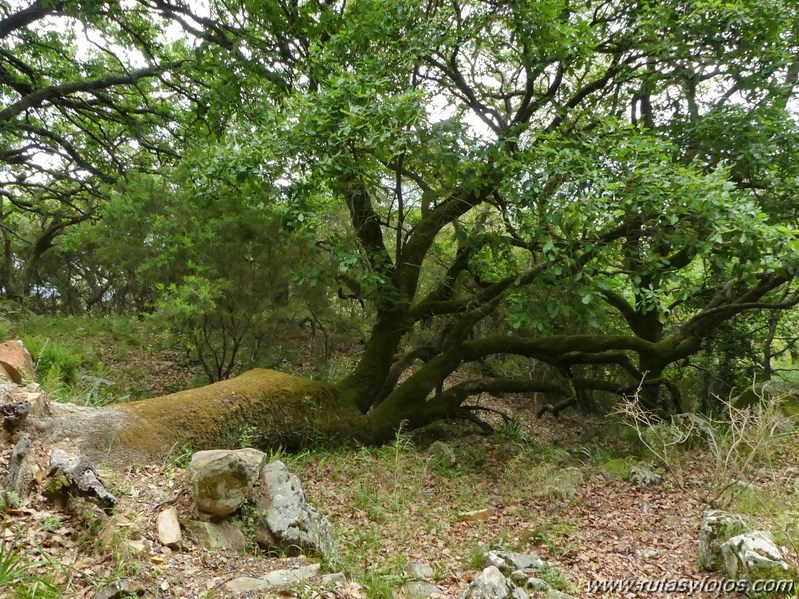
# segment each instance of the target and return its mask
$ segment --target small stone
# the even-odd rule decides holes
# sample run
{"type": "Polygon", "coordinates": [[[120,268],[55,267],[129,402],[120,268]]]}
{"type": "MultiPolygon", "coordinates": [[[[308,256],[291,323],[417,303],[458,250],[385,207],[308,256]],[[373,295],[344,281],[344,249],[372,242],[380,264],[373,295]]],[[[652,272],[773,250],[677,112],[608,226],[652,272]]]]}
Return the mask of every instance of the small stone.
{"type": "Polygon", "coordinates": [[[336,573],[332,573],[326,574],[321,577],[320,581],[323,586],[337,586],[345,584],[347,581],[345,574],[340,572],[336,573]]]}
{"type": "Polygon", "coordinates": [[[483,570],[479,576],[473,581],[459,599],[529,599],[529,596],[521,589],[517,587],[514,583],[503,576],[499,569],[493,566],[489,566],[483,570]]]}
{"type": "Polygon", "coordinates": [[[190,520],[186,520],[182,522],[186,529],[194,538],[199,545],[207,549],[228,549],[236,551],[242,550],[246,545],[246,541],[241,531],[231,523],[226,522],[216,523],[190,520]]]}
{"type": "Polygon", "coordinates": [[[30,404],[30,416],[38,418],[46,417],[51,415],[50,403],[47,395],[42,391],[37,392],[21,392],[17,394],[20,399],[30,404]]]}
{"type": "Polygon", "coordinates": [[[242,595],[246,593],[253,593],[265,589],[269,585],[266,585],[259,579],[251,577],[239,577],[225,583],[222,588],[228,593],[233,596],[242,595]]]}
{"type": "Polygon", "coordinates": [[[433,568],[426,564],[417,562],[412,562],[406,565],[404,570],[407,575],[414,579],[423,580],[430,580],[433,578],[434,574],[433,568]]]}
{"type": "Polygon", "coordinates": [[[525,583],[526,588],[534,592],[545,592],[549,591],[551,587],[547,582],[542,579],[534,577],[529,577],[525,583]]]}
{"type": "Polygon", "coordinates": [[[144,540],[126,540],[125,545],[131,553],[137,554],[143,552],[146,548],[144,540]]]}
{"type": "Polygon", "coordinates": [[[429,582],[422,580],[413,580],[402,585],[401,590],[402,595],[411,599],[427,599],[441,592],[441,589],[437,586],[429,582]]]}
{"type": "Polygon", "coordinates": [[[282,462],[277,461],[264,465],[261,474],[261,484],[255,522],[255,539],[258,545],[266,549],[278,549],[293,553],[306,552],[319,554],[330,562],[334,562],[336,558],[336,545],[332,527],[326,517],[307,502],[302,486],[298,478],[289,472],[282,462]]]}
{"type": "Polygon", "coordinates": [[[456,454],[450,445],[441,441],[435,441],[428,449],[428,453],[431,457],[435,465],[445,468],[454,468],[458,462],[456,454]]]}
{"type": "Polygon", "coordinates": [[[629,477],[630,481],[641,487],[653,486],[661,483],[663,479],[661,475],[641,465],[635,465],[630,468],[629,477]]]}
{"type": "Polygon", "coordinates": [[[492,510],[486,508],[478,510],[462,512],[458,514],[458,519],[465,522],[476,521],[484,521],[490,519],[493,514],[492,510]]]}
{"type": "Polygon", "coordinates": [[[162,511],[157,518],[157,528],[159,541],[165,546],[175,549],[180,546],[182,536],[179,522],[177,512],[173,506],[162,511]]]}
{"type": "Polygon", "coordinates": [[[275,570],[258,579],[264,582],[269,586],[284,586],[304,581],[318,575],[321,566],[317,563],[298,568],[289,570],[275,570]]]}
{"type": "Polygon", "coordinates": [[[483,555],[483,562],[485,567],[494,566],[502,572],[508,574],[518,571],[529,574],[545,569],[547,565],[545,561],[537,555],[512,552],[498,551],[490,551],[483,555]]]}
{"type": "Polygon", "coordinates": [[[240,577],[227,582],[223,587],[225,590],[234,595],[249,593],[295,584],[305,581],[318,575],[320,568],[320,564],[309,564],[309,565],[294,569],[288,570],[276,570],[269,573],[262,577],[257,578],[247,577],[240,577]]]}

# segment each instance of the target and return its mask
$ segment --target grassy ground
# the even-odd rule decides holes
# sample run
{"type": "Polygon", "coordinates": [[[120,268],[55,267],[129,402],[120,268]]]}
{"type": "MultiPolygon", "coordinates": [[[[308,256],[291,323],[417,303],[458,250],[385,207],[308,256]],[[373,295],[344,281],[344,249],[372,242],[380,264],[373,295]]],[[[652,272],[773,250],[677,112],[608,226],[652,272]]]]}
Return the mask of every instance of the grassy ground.
{"type": "MultiPolygon", "coordinates": [[[[495,434],[483,435],[473,425],[448,423],[397,436],[393,442],[378,448],[315,448],[294,455],[276,453],[303,482],[309,499],[334,523],[341,556],[325,568],[346,573],[349,583],[335,592],[314,588],[297,590],[296,596],[388,598],[399,595],[409,561],[430,564],[442,597],[457,597],[480,571],[482,555],[488,549],[499,548],[540,554],[550,565],[541,575],[554,587],[581,597],[588,581],[614,579],[705,578],[698,564],[697,537],[701,512],[722,483],[720,455],[704,444],[668,448],[671,470],[662,484],[641,489],[627,480],[632,464],[659,465],[635,436],[611,421],[568,412],[558,420],[535,418],[536,402],[525,396],[479,397],[480,404],[512,415],[510,421],[494,420],[495,434]],[[427,448],[437,438],[450,442],[458,458],[455,465],[440,463],[427,448]],[[484,520],[466,520],[463,513],[486,509],[484,520]]],[[[244,554],[206,551],[187,542],[181,551],[165,551],[158,542],[155,527],[156,514],[170,501],[184,517],[192,513],[189,498],[176,492],[188,485],[187,448],[178,448],[160,465],[133,465],[125,472],[103,472],[121,503],[110,516],[79,500],[60,511],[36,493],[26,505],[17,505],[11,497],[0,517],[0,597],[90,597],[114,581],[124,581],[147,591],[149,597],[224,597],[218,589],[225,581],[241,575],[259,575],[297,562],[263,554],[252,544],[244,554]]],[[[67,399],[81,398],[84,403],[157,393],[171,385],[185,385],[194,375],[144,323],[112,319],[34,319],[17,326],[24,339],[50,340],[50,366],[39,356],[40,375],[47,379],[52,364],[61,364],[60,384],[52,374],[49,388],[67,399]],[[74,379],[65,382],[69,356],[76,357],[74,379]]],[[[741,479],[728,503],[753,523],[773,531],[789,560],[796,564],[799,535],[799,444],[793,435],[771,439],[750,461],[753,444],[738,447],[745,463],[732,464],[724,477],[741,479]]],[[[0,464],[7,463],[11,446],[0,446],[0,464]]],[[[242,431],[241,446],[248,445],[247,431],[242,431]]],[[[657,450],[656,437],[646,438],[657,450]]]]}

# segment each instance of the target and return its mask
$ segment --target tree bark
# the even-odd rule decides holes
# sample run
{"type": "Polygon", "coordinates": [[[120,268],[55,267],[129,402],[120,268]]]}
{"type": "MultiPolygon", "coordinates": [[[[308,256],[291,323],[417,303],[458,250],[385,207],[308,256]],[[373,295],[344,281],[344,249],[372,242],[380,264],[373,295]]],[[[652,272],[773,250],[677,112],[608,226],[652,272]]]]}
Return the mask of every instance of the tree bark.
{"type": "Polygon", "coordinates": [[[53,416],[42,419],[31,419],[36,441],[44,443],[44,447],[77,450],[97,464],[106,464],[117,467],[137,463],[150,463],[161,460],[172,451],[190,445],[193,451],[218,448],[239,448],[243,432],[254,437],[259,448],[295,448],[318,441],[377,443],[381,441],[376,432],[381,431],[390,436],[385,427],[370,427],[369,418],[358,411],[347,392],[328,384],[308,380],[275,371],[256,369],[231,379],[165,396],[99,408],[84,408],[70,405],[52,404],[53,416]]]}

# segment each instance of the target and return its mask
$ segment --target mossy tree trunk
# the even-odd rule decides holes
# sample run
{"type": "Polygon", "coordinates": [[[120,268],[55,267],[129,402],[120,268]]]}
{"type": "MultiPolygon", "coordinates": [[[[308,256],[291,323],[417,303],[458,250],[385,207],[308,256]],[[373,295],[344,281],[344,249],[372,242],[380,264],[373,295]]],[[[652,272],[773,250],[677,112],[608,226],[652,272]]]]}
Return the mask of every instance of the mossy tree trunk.
{"type": "MultiPolygon", "coordinates": [[[[636,335],[557,335],[528,338],[498,336],[469,339],[473,326],[495,307],[490,298],[461,312],[439,347],[403,354],[374,353],[372,342],[354,373],[338,384],[317,382],[275,371],[255,369],[229,380],[165,396],[95,409],[54,405],[55,415],[36,424],[41,438],[54,444],[68,443],[98,462],[121,463],[146,462],[162,458],[172,450],[189,444],[194,450],[239,447],[246,437],[256,446],[294,448],[320,441],[379,443],[389,439],[404,423],[413,428],[444,418],[466,414],[462,405],[468,397],[485,392],[543,392],[562,399],[552,412],[574,403],[577,389],[596,389],[630,395],[640,389],[649,409],[663,408],[657,392],[664,386],[670,390],[674,407],[679,403],[672,384],[661,375],[666,366],[700,351],[702,337],[732,315],[761,304],[758,299],[790,278],[788,274],[777,273],[760,279],[756,286],[732,293],[723,289],[705,310],[665,337],[655,342],[636,335]],[[628,383],[574,379],[564,382],[506,378],[471,378],[445,389],[444,381],[463,365],[497,354],[521,355],[568,370],[573,364],[617,364],[627,377],[628,383]],[[423,362],[400,383],[398,375],[412,367],[418,358],[423,362]],[[357,376],[366,372],[365,365],[375,368],[370,376],[357,376]],[[637,366],[630,356],[638,356],[637,366]]],[[[399,344],[408,328],[403,322],[393,328],[386,321],[374,334],[385,343],[399,344]]],[[[411,307],[404,312],[404,320],[427,311],[411,307]]]]}

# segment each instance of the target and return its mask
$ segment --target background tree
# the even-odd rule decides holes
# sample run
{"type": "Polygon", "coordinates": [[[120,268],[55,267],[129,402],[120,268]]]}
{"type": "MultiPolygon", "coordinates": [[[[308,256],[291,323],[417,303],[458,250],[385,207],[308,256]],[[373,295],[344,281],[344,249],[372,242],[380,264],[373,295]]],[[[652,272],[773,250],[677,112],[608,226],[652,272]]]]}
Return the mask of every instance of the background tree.
{"type": "MultiPolygon", "coordinates": [[[[219,66],[218,76],[194,70],[200,87],[227,91],[215,100],[214,139],[223,159],[190,166],[190,179],[201,191],[219,179],[262,193],[262,208],[323,215],[312,223],[319,255],[336,257],[340,295],[368,306],[370,333],[357,366],[334,386],[306,391],[321,402],[290,404],[293,422],[313,422],[310,410],[340,415],[340,431],[371,441],[387,438],[404,421],[414,426],[464,413],[463,402],[477,392],[544,391],[563,400],[549,408],[555,412],[584,398],[589,391],[622,395],[640,388],[646,407],[663,412],[684,408],[676,374],[722,325],[753,309],[786,310],[799,302],[793,283],[797,256],[795,220],[797,126],[791,108],[797,77],[797,7],[780,1],[635,3],[542,1],[441,3],[435,2],[226,2],[199,16],[184,4],[156,1],[150,5],[202,41],[203,60],[219,66]],[[526,359],[530,370],[547,376],[472,376],[468,365],[511,354],[526,359]],[[457,384],[447,386],[454,373],[465,373],[457,384]]],[[[275,398],[275,378],[248,376],[246,396],[275,398]]],[[[275,428],[254,398],[245,411],[264,431],[275,428]]]]}
{"type": "Polygon", "coordinates": [[[2,288],[7,296],[20,300],[28,294],[43,255],[55,246],[55,240],[69,228],[94,218],[98,205],[109,197],[112,187],[125,173],[135,170],[154,171],[178,156],[176,145],[192,122],[176,116],[191,105],[179,68],[188,61],[186,41],[171,43],[165,38],[165,20],[147,7],[116,2],[37,1],[6,3],[0,9],[0,225],[3,235],[2,288]]]}

